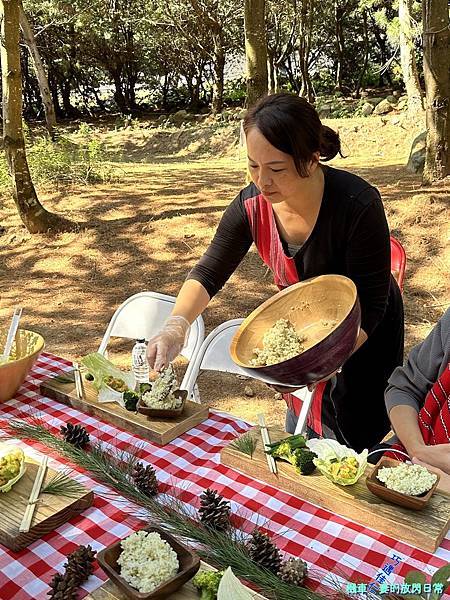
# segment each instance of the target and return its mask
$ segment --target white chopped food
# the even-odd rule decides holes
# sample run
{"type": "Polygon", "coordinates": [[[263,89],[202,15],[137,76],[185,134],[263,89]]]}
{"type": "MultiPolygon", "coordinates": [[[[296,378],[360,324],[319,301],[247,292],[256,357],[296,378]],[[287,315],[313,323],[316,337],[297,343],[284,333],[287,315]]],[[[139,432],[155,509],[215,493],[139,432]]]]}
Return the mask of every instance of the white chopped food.
{"type": "Polygon", "coordinates": [[[129,584],[140,592],[151,592],[160,585],[174,576],[178,572],[179,566],[177,555],[170,545],[156,532],[139,531],[132,534],[121,542],[122,551],[117,561],[121,568],[120,574],[129,584]]]}
{"type": "Polygon", "coordinates": [[[178,397],[174,394],[178,387],[176,376],[172,364],[170,364],[166,369],[162,371],[156,380],[154,381],[150,390],[142,395],[142,401],[150,408],[167,410],[180,408],[182,404],[182,399],[178,397]]]}
{"type": "Polygon", "coordinates": [[[387,488],[404,494],[416,496],[420,495],[430,490],[437,480],[437,475],[428,471],[425,467],[418,465],[401,464],[395,467],[382,467],[378,470],[377,477],[387,488]]]}
{"type": "Polygon", "coordinates": [[[304,349],[304,344],[306,337],[299,335],[296,331],[293,324],[287,319],[278,319],[273,326],[264,333],[262,341],[263,343],[263,348],[254,348],[253,352],[256,356],[249,362],[254,366],[261,366],[270,365],[282,362],[300,354],[304,349]]]}

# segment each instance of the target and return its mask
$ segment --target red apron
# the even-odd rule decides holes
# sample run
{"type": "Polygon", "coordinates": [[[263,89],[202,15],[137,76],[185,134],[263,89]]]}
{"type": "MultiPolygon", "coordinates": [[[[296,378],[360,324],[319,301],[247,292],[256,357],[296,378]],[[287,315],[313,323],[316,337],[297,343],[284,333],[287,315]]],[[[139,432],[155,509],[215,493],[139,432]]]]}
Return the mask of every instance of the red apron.
{"type": "MultiPolygon", "coordinates": [[[[294,258],[286,256],[278,231],[272,206],[261,194],[245,200],[244,204],[251,230],[253,239],[259,254],[264,262],[272,271],[275,283],[281,290],[300,281],[295,264],[294,258]]],[[[322,435],[321,415],[323,390],[326,386],[326,382],[317,385],[314,391],[314,397],[308,417],[308,424],[317,434],[322,435]]],[[[298,417],[303,402],[291,394],[287,393],[283,395],[289,409],[293,410],[298,417]]]]}
{"type": "MultiPolygon", "coordinates": [[[[418,423],[425,445],[436,445],[450,442],[450,362],[441,375],[428,392],[423,406],[418,413],[418,423]]],[[[392,450],[384,455],[399,460],[405,461],[406,457],[396,453],[395,450],[400,450],[405,452],[405,448],[400,443],[392,446],[392,450]]]]}

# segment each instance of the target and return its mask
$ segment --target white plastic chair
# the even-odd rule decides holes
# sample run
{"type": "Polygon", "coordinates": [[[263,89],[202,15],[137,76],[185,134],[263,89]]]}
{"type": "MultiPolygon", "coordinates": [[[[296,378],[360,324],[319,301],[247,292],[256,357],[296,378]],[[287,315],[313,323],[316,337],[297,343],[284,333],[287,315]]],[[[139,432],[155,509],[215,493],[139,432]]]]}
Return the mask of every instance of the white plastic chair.
{"type": "Polygon", "coordinates": [[[226,321],[213,330],[204,340],[198,352],[189,364],[180,387],[188,391],[188,397],[192,396],[200,370],[213,370],[244,375],[248,376],[240,367],[233,362],[229,352],[229,347],[234,334],[243,320],[242,318],[226,321]]]}
{"type": "MultiPolygon", "coordinates": [[[[215,370],[249,377],[249,372],[245,371],[235,364],[231,357],[229,350],[232,338],[244,319],[240,318],[227,321],[223,323],[213,330],[204,340],[198,352],[193,358],[189,364],[182,383],[180,387],[188,391],[188,398],[194,394],[197,379],[201,370],[215,370]]],[[[293,395],[303,400],[303,403],[297,424],[295,433],[302,433],[306,425],[306,421],[311,403],[312,395],[306,387],[293,392],[293,395]]]]}
{"type": "MultiPolygon", "coordinates": [[[[117,309],[111,319],[98,349],[99,354],[105,355],[108,343],[111,337],[119,337],[129,339],[135,339],[144,338],[148,340],[160,330],[166,318],[170,316],[175,302],[175,297],[150,291],[145,291],[133,295],[126,299],[117,309]]],[[[187,343],[180,354],[189,360],[198,354],[204,338],[204,322],[200,315],[191,325],[187,343]]],[[[194,393],[195,400],[200,401],[198,395],[194,393]]]]}

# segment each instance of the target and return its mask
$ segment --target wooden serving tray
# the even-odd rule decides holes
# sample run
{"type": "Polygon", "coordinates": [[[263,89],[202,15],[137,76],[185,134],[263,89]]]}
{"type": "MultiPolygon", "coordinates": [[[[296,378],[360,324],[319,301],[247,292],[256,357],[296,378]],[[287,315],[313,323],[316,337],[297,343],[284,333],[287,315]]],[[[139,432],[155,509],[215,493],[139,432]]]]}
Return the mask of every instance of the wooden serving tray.
{"type": "MultiPolygon", "coordinates": [[[[121,591],[110,581],[108,581],[100,588],[96,590],[86,597],[86,600],[127,600],[127,596],[121,591]]],[[[168,597],[168,600],[199,600],[199,593],[190,581],[176,592],[168,597]]],[[[199,573],[200,572],[205,571],[217,570],[202,561],[199,573]]],[[[248,591],[252,594],[254,600],[267,600],[265,597],[251,590],[248,591]]]]}
{"type": "MultiPolygon", "coordinates": [[[[267,483],[341,516],[419,548],[433,553],[439,546],[450,526],[450,498],[437,491],[432,497],[428,506],[419,511],[410,510],[384,501],[371,493],[366,486],[365,477],[372,472],[373,466],[368,466],[365,474],[356,484],[349,486],[341,486],[334,484],[316,470],[313,474],[306,476],[299,475],[291,464],[283,461],[276,460],[278,475],[272,474],[269,470],[263,449],[259,428],[255,427],[249,431],[259,440],[253,458],[227,445],[221,452],[221,463],[246,474],[250,477],[267,483]]],[[[289,435],[279,429],[269,427],[271,441],[277,441],[289,435]]]]}
{"type": "MultiPolygon", "coordinates": [[[[33,459],[26,457],[27,468],[25,473],[9,492],[0,494],[0,543],[13,551],[18,552],[46,534],[52,531],[92,505],[94,496],[92,491],[82,488],[78,496],[71,498],[47,494],[40,494],[29,532],[25,533],[18,532],[23,517],[39,466],[33,459]]],[[[49,468],[46,473],[43,487],[55,475],[55,471],[49,468]]]]}
{"type": "Polygon", "coordinates": [[[85,398],[81,401],[77,396],[74,382],[60,382],[57,377],[43,381],[39,389],[42,395],[60,402],[90,415],[95,416],[103,420],[158,444],[165,445],[208,418],[209,410],[207,406],[186,400],[184,411],[180,416],[166,420],[158,418],[151,418],[141,414],[128,411],[115,402],[107,403],[99,403],[97,399],[97,391],[91,383],[83,378],[85,398]]]}

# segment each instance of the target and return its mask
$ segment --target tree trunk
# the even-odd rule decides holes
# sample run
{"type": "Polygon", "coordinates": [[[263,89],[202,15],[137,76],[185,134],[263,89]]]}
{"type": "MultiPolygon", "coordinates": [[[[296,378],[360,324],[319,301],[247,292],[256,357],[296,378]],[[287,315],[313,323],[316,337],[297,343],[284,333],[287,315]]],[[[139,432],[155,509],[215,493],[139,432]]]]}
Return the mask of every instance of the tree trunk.
{"type": "Polygon", "coordinates": [[[360,71],[356,88],[355,93],[355,97],[359,99],[364,76],[367,69],[368,62],[369,56],[369,43],[367,21],[367,11],[363,9],[363,28],[364,48],[364,52],[363,65],[360,71]]]}
{"type": "Polygon", "coordinates": [[[309,72],[309,60],[312,29],[313,25],[312,18],[312,3],[308,0],[301,0],[301,6],[299,28],[299,61],[302,80],[300,95],[307,98],[309,102],[314,102],[314,91],[309,72]]]}
{"type": "Polygon", "coordinates": [[[272,51],[271,53],[268,48],[268,59],[267,63],[268,79],[268,93],[271,94],[276,93],[275,74],[275,60],[272,51]]]}
{"type": "Polygon", "coordinates": [[[214,77],[212,101],[212,109],[214,114],[218,114],[222,111],[223,107],[224,79],[224,74],[225,60],[226,58],[222,40],[220,34],[216,33],[214,36],[214,61],[213,63],[214,77]]]}
{"type": "Polygon", "coordinates": [[[245,0],[244,21],[247,76],[247,105],[250,106],[267,93],[268,89],[267,56],[267,46],[265,20],[265,0],[245,0]]]}
{"type": "Polygon", "coordinates": [[[402,73],[408,99],[408,116],[413,117],[423,109],[422,97],[417,67],[414,49],[414,42],[411,29],[411,25],[410,6],[411,0],[399,0],[400,49],[400,54],[402,73]]]}
{"type": "Polygon", "coordinates": [[[449,55],[449,17],[447,0],[423,0],[423,29],[424,73],[426,93],[426,111],[427,139],[425,163],[423,177],[424,183],[430,183],[444,178],[449,172],[449,95],[450,91],[449,68],[450,64],[449,55]]]}
{"type": "Polygon", "coordinates": [[[343,92],[342,72],[344,48],[344,39],[342,21],[345,9],[340,6],[340,0],[335,0],[334,10],[335,16],[335,41],[336,55],[335,84],[337,91],[343,92]]]}
{"type": "Polygon", "coordinates": [[[32,29],[27,19],[21,3],[19,5],[19,13],[20,25],[25,42],[32,58],[44,108],[46,124],[47,129],[51,138],[53,139],[53,130],[56,125],[56,118],[55,111],[50,91],[47,77],[36,43],[32,29]]]}
{"type": "MultiPolygon", "coordinates": [[[[380,51],[381,59],[381,64],[385,65],[389,59],[389,53],[387,43],[387,37],[383,35],[373,15],[370,13],[371,28],[370,28],[377,42],[380,51]]],[[[382,86],[384,82],[384,79],[386,79],[388,85],[392,87],[392,80],[391,75],[389,70],[384,71],[380,71],[378,85],[382,86]]]]}
{"type": "Polygon", "coordinates": [[[43,233],[49,231],[57,231],[66,230],[75,224],[46,211],[39,201],[36,194],[27,163],[22,125],[22,88],[19,39],[19,0],[2,0],[1,5],[3,16],[1,24],[1,59],[3,103],[3,140],[8,167],[12,180],[14,199],[20,216],[24,224],[30,233],[43,233]]]}

